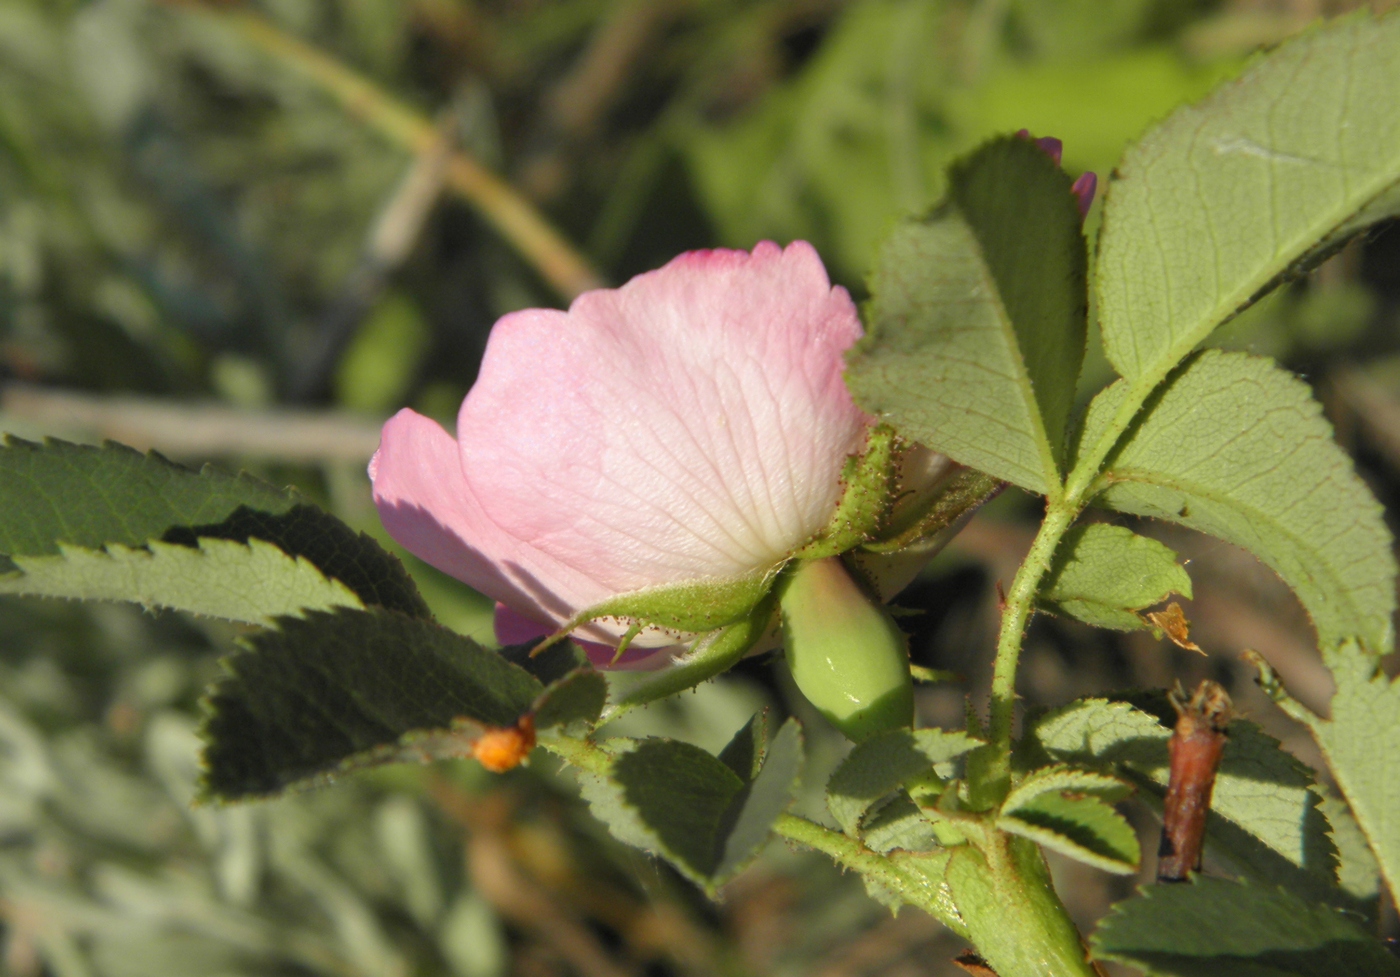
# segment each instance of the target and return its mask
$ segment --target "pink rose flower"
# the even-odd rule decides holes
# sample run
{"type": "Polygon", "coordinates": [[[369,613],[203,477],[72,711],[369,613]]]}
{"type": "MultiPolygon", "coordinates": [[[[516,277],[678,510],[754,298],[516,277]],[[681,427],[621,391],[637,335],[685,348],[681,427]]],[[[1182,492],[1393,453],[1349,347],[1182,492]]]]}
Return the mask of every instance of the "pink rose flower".
{"type": "MultiPolygon", "coordinates": [[[[687,253],[617,289],[586,292],[566,311],[531,309],[503,316],[491,333],[476,383],[461,406],[455,439],[435,422],[405,408],[387,423],[369,472],[385,529],[410,552],[498,601],[500,638],[527,641],[610,599],[660,586],[732,580],[778,568],[829,524],[843,491],[842,466],[863,449],[873,420],[854,404],[842,380],[844,352],[863,334],[855,307],[844,288],[833,287],[814,248],[802,241],[783,249],[764,241],[751,252],[720,250],[687,253]]],[[[589,653],[606,664],[629,624],[603,618],[579,628],[578,635],[598,643],[589,653]]],[[[628,655],[640,658],[694,636],[650,627],[635,637],[628,655]]]]}

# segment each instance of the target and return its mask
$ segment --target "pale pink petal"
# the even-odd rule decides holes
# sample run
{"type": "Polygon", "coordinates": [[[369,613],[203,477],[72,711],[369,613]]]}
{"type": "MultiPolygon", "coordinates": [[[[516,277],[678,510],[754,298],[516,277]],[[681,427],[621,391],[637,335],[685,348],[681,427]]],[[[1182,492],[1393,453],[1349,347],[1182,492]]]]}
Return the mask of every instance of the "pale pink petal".
{"type": "MultiPolygon", "coordinates": [[[[438,423],[405,408],[385,423],[379,449],[369,465],[375,501],[387,532],[412,554],[483,593],[508,602],[524,616],[547,620],[564,619],[573,607],[595,603],[608,595],[564,567],[552,567],[552,590],[520,579],[522,545],[484,517],[462,472],[458,444],[438,423]]],[[[525,557],[538,569],[543,560],[528,552],[525,557]]]]}
{"type": "MultiPolygon", "coordinates": [[[[585,293],[567,311],[529,310],[506,316],[493,328],[477,381],[459,413],[457,443],[431,421],[405,410],[388,423],[374,467],[375,497],[389,531],[411,551],[530,619],[561,624],[579,611],[621,594],[678,583],[728,579],[772,568],[827,525],[842,489],[839,474],[847,456],[862,449],[870,419],[853,404],[842,380],[843,354],[861,335],[857,311],[844,289],[832,287],[813,248],[801,242],[784,249],[765,242],[753,251],[697,251],[615,289],[585,293]]],[[[691,637],[651,629],[636,637],[638,649],[672,646],[691,637]]],[[[600,620],[579,635],[616,643],[626,623],[600,620]]]]}
{"type": "Polygon", "coordinates": [[[559,566],[571,568],[610,595],[671,583],[728,578],[773,566],[827,524],[841,490],[839,473],[847,455],[862,448],[869,419],[853,404],[842,380],[843,353],[861,334],[856,312],[844,289],[833,288],[811,246],[761,244],[753,253],[718,251],[689,253],[617,290],[586,293],[567,312],[528,310],[502,318],[491,335],[478,381],[463,404],[457,427],[463,468],[474,498],[500,531],[522,542],[521,567],[552,589],[559,566]]]}

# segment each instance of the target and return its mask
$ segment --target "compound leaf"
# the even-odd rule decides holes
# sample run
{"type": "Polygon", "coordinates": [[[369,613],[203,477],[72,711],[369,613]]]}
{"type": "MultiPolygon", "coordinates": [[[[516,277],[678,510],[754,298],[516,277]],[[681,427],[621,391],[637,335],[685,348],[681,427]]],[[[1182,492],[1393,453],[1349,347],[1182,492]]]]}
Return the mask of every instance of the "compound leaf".
{"type": "Polygon", "coordinates": [[[949,198],[928,219],[903,225],[885,242],[871,277],[866,336],[848,357],[847,384],[863,408],[886,419],[902,434],[974,468],[1042,494],[1061,483],[1066,425],[1084,352],[1086,321],[1086,250],[1070,178],[1030,140],[1006,137],[990,142],[951,169],[949,198]]]}
{"type": "MultiPolygon", "coordinates": [[[[1263,358],[1209,350],[1190,359],[1161,388],[1107,462],[1098,503],[1120,511],[1170,520],[1249,549],[1291,586],[1310,615],[1324,648],[1356,635],[1376,655],[1392,649],[1396,566],[1380,506],[1358,477],[1348,456],[1333,442],[1331,429],[1305,383],[1263,358]]],[[[1095,444],[1121,403],[1127,388],[1122,380],[1100,393],[1089,407],[1082,444],[1095,444]]]]}
{"type": "Polygon", "coordinates": [[[1123,377],[1159,379],[1221,323],[1270,289],[1281,277],[1331,249],[1366,224],[1400,212],[1400,117],[1394,112],[1393,93],[1400,90],[1400,17],[1353,16],[1306,33],[1278,49],[1195,106],[1181,107],[1126,152],[1107,191],[1096,269],[1098,305],[1107,356],[1123,377]]]}

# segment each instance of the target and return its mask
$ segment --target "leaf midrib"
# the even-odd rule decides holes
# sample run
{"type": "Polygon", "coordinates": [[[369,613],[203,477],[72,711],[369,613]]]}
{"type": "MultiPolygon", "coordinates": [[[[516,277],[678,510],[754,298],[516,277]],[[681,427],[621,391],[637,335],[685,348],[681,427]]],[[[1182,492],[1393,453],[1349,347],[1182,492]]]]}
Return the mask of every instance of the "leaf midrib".
{"type": "Polygon", "coordinates": [[[1059,498],[1062,493],[1062,482],[1060,473],[1024,358],[1015,327],[1002,299],[1000,288],[992,272],[980,239],[961,208],[957,208],[958,216],[976,253],[979,281],[990,297],[990,306],[993,311],[1014,372],[1013,380],[1019,390],[1033,429],[1032,433],[1041,462],[1041,487],[1027,486],[1047,496],[1052,501],[1059,498]]]}

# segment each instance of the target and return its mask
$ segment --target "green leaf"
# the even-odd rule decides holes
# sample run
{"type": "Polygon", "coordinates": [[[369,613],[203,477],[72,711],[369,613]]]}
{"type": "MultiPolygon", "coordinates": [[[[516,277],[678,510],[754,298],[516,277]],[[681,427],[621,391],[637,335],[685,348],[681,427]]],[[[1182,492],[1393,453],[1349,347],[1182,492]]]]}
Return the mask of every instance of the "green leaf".
{"type": "Polygon", "coordinates": [[[1068,793],[1090,795],[1109,801],[1117,801],[1129,796],[1133,790],[1132,785],[1114,776],[1064,765],[1055,765],[1035,770],[1019,782],[1006,797],[1001,809],[1003,813],[1010,813],[1046,794],[1068,793]]]}
{"type": "Polygon", "coordinates": [[[282,618],[277,628],[245,638],[245,648],[224,660],[228,674],[214,683],[206,699],[203,793],[208,799],[227,800],[274,795],[287,788],[323,782],[344,771],[383,762],[464,755],[483,727],[513,727],[545,691],[535,677],[470,640],[426,621],[392,611],[340,609],[332,613],[312,612],[302,619],[282,618]]]}
{"type": "Polygon", "coordinates": [[[867,309],[867,335],[848,356],[847,383],[860,406],[890,422],[900,433],[970,466],[1044,495],[1060,483],[1064,456],[1064,434],[1084,351],[1086,252],[1070,178],[1029,140],[1007,137],[990,142],[951,170],[949,198],[929,219],[900,226],[882,249],[869,283],[873,297],[867,309]]]}
{"type": "Polygon", "coordinates": [[[1400,962],[1377,940],[1333,908],[1309,904],[1284,889],[1198,876],[1188,884],[1144,886],[1137,896],[1117,904],[1090,938],[1095,957],[1131,965],[1154,977],[1207,977],[1214,974],[1247,977],[1383,977],[1400,974],[1400,962]]]}
{"type": "Polygon", "coordinates": [[[241,506],[280,515],[297,503],[291,495],[247,475],[231,476],[207,466],[201,473],[175,464],[154,453],[144,454],[111,442],[99,448],[46,439],[43,445],[8,437],[0,443],[0,553],[11,555],[57,555],[60,542],[93,550],[112,542],[133,548],[162,537],[171,527],[221,524],[241,506]]]}
{"type": "Polygon", "coordinates": [[[713,874],[712,888],[730,879],[756,858],[769,838],[771,826],[790,805],[798,783],[803,756],[803,739],[800,725],[793,719],[789,719],[780,728],[761,760],[761,766],[752,777],[741,805],[729,828],[718,867],[713,874]]]}
{"type": "Polygon", "coordinates": [[[1191,580],[1171,549],[1157,541],[1137,535],[1126,528],[1102,524],[1091,524],[1072,528],[1064,537],[1040,591],[1039,602],[1049,610],[1057,610],[1095,626],[1127,631],[1151,628],[1136,612],[1167,599],[1173,592],[1191,598],[1191,580]]]}
{"type": "Polygon", "coordinates": [[[17,571],[0,576],[0,593],[89,600],[133,601],[148,607],[163,607],[251,624],[270,625],[277,616],[296,615],[305,610],[329,610],[338,606],[362,609],[364,605],[341,581],[327,578],[305,558],[294,559],[275,546],[253,537],[246,543],[220,539],[200,539],[196,548],[154,541],[143,549],[111,544],[103,551],[62,545],[59,556],[14,557],[17,571]]]}
{"type": "MultiPolygon", "coordinates": [[[[153,453],[145,454],[111,443],[99,448],[51,440],[38,444],[10,438],[0,444],[0,574],[27,566],[40,580],[6,580],[8,592],[129,600],[179,607],[199,613],[233,595],[198,594],[194,582],[175,587],[178,562],[195,574],[217,571],[210,561],[151,548],[153,560],[143,566],[132,551],[154,541],[219,552],[225,564],[237,563],[235,550],[200,541],[223,540],[244,544],[257,539],[279,548],[292,561],[307,561],[329,579],[340,582],[365,606],[376,605],[427,618],[430,613],[402,564],[370,538],[305,501],[296,491],[277,489],[248,475],[229,475],[207,466],[197,473],[153,453]],[[106,546],[111,561],[103,564],[100,552],[106,546]],[[124,573],[131,582],[130,591],[122,592],[124,573]]],[[[263,588],[272,599],[266,607],[249,607],[232,616],[239,620],[256,620],[297,609],[272,592],[282,586],[305,592],[310,576],[297,570],[263,588]]],[[[274,559],[263,551],[229,573],[249,575],[257,565],[272,570],[274,559]]],[[[324,592],[315,607],[330,606],[324,592]]]]}
{"type": "Polygon", "coordinates": [[[878,852],[897,850],[920,852],[933,850],[940,845],[933,823],[907,793],[900,791],[865,814],[859,824],[861,841],[866,847],[878,852]]]}
{"type": "Polygon", "coordinates": [[[1083,863],[1117,874],[1132,874],[1136,872],[1141,856],[1136,831],[1105,799],[1119,799],[1132,789],[1116,777],[1065,767],[1051,767],[1032,773],[1009,794],[998,817],[997,825],[1001,830],[1021,836],[1083,863]]]}
{"type": "Polygon", "coordinates": [[[879,734],[857,745],[831,776],[827,789],[827,806],[834,818],[848,834],[857,835],[862,817],[871,806],[912,778],[950,761],[981,745],[981,741],[963,732],[951,732],[933,728],[915,730],[901,729],[879,734]]]}
{"type": "MultiPolygon", "coordinates": [[[[1337,876],[1339,887],[1360,904],[1374,903],[1380,892],[1379,864],[1364,834],[1346,802],[1334,792],[1320,788],[1322,799],[1319,806],[1327,820],[1338,855],[1337,876]]],[[[1366,915],[1375,916],[1372,908],[1366,915]]]]}
{"type": "MultiPolygon", "coordinates": [[[[1393,646],[1396,566],[1381,508],[1355,473],[1349,457],[1333,442],[1331,429],[1305,383],[1267,360],[1242,354],[1208,350],[1187,361],[1156,393],[1124,441],[1109,457],[1097,503],[1125,512],[1177,522],[1244,547],[1264,561],[1299,595],[1325,647],[1357,635],[1373,654],[1387,654],[1393,646]]],[[[1101,392],[1089,407],[1082,444],[1095,444],[1122,402],[1128,387],[1121,381],[1101,392]]]]}
{"type": "Polygon", "coordinates": [[[1311,729],[1375,856],[1392,894],[1400,894],[1400,797],[1400,680],[1391,680],[1379,668],[1375,659],[1350,643],[1326,655],[1338,688],[1330,704],[1331,719],[1310,718],[1311,729]]]}
{"type": "Polygon", "coordinates": [[[738,732],[719,758],[691,744],[659,737],[639,741],[609,740],[603,745],[616,753],[607,776],[580,772],[580,784],[594,814],[622,841],[661,856],[711,894],[755,857],[769,836],[772,823],[789,806],[799,771],[802,750],[800,727],[791,719],[780,729],[770,748],[763,754],[755,752],[763,722],[758,716],[738,732]],[[755,777],[741,776],[732,765],[751,770],[759,763],[755,777]]]}
{"type": "Polygon", "coordinates": [[[549,685],[531,707],[536,728],[541,730],[556,726],[569,726],[582,723],[591,726],[597,723],[606,702],[608,690],[607,682],[602,674],[589,665],[570,672],[549,685]]]}
{"type": "Polygon", "coordinates": [[[1400,17],[1352,16],[1307,33],[1279,48],[1197,105],[1180,108],[1126,152],[1107,191],[1095,276],[1105,350],[1116,369],[1128,379],[1161,377],[1222,322],[1269,290],[1278,279],[1360,227],[1359,214],[1370,222],[1400,211],[1394,189],[1400,178],[1400,130],[1391,95],[1400,88],[1400,17]]]}
{"type": "MultiPolygon", "coordinates": [[[[1212,852],[1259,880],[1285,883],[1320,900],[1344,903],[1347,897],[1336,888],[1336,854],[1310,771],[1252,723],[1238,719],[1230,725],[1208,817],[1207,842],[1212,852]]],[[[1169,779],[1168,741],[1172,732],[1163,722],[1172,712],[1163,696],[1146,701],[1152,713],[1124,701],[1081,699],[1044,715],[1032,726],[1032,734],[1053,760],[1107,770],[1125,777],[1160,803],[1169,779]]]]}

